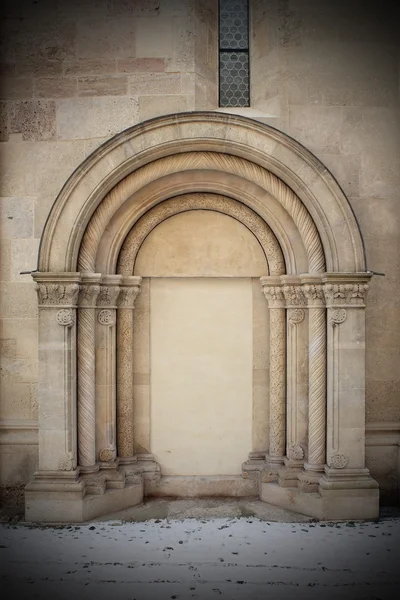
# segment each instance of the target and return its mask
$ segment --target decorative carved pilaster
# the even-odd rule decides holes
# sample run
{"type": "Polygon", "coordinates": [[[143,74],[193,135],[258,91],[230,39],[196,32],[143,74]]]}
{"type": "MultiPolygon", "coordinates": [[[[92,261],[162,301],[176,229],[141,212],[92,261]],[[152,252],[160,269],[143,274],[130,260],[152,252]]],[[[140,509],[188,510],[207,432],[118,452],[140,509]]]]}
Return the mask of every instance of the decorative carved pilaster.
{"type": "Polygon", "coordinates": [[[332,477],[336,469],[345,471],[348,462],[351,468],[364,469],[364,448],[365,430],[362,426],[365,418],[365,305],[371,274],[333,273],[326,273],[324,277],[324,291],[328,314],[328,346],[327,415],[328,432],[327,439],[327,477],[332,477]],[[347,431],[346,414],[350,409],[352,422],[356,422],[355,412],[359,412],[359,426],[357,430],[347,431]],[[347,373],[344,380],[343,369],[347,373]]]}
{"type": "Polygon", "coordinates": [[[39,350],[42,362],[46,364],[46,368],[39,371],[39,383],[41,390],[38,413],[39,421],[39,472],[52,472],[54,477],[75,471],[77,464],[76,386],[76,362],[75,358],[76,346],[76,309],[81,279],[79,273],[44,273],[38,272],[33,274],[38,296],[39,312],[39,350]]]}
{"type": "Polygon", "coordinates": [[[101,460],[105,456],[116,456],[116,335],[116,328],[117,318],[116,310],[119,300],[122,276],[118,275],[106,275],[101,279],[100,290],[97,300],[97,315],[98,341],[96,349],[97,356],[96,377],[98,386],[97,391],[97,402],[105,408],[102,412],[103,420],[97,423],[98,438],[96,442],[100,462],[111,462],[101,460]]]}
{"type": "Polygon", "coordinates": [[[78,342],[77,346],[78,364],[78,450],[79,464],[84,472],[95,469],[96,461],[96,451],[95,428],[96,408],[95,404],[96,392],[95,361],[95,315],[97,298],[100,292],[100,274],[86,274],[82,279],[81,288],[79,296],[78,323],[78,342]]]}
{"type": "Polygon", "coordinates": [[[324,469],[325,461],[326,435],[326,313],[323,288],[321,277],[302,277],[303,290],[307,303],[309,315],[309,398],[308,417],[309,421],[308,432],[308,461],[305,465],[305,469],[315,475],[315,481],[317,481],[324,469]]]}
{"type": "Polygon", "coordinates": [[[134,276],[123,278],[118,306],[118,315],[117,338],[118,342],[117,373],[118,384],[117,389],[117,440],[118,456],[122,463],[126,464],[135,462],[134,451],[133,424],[134,395],[133,378],[133,313],[135,300],[140,292],[141,277],[134,276]]]}
{"type": "Polygon", "coordinates": [[[298,475],[303,466],[304,451],[300,445],[303,436],[306,430],[306,424],[302,407],[305,402],[305,383],[303,347],[305,343],[305,330],[301,325],[305,318],[304,308],[306,303],[299,278],[294,276],[281,276],[287,311],[287,348],[286,371],[286,456],[284,460],[284,466],[279,473],[279,484],[284,487],[297,486],[298,475]]]}
{"type": "Polygon", "coordinates": [[[276,474],[283,462],[285,454],[285,352],[286,345],[285,306],[285,300],[282,286],[279,278],[273,277],[260,277],[263,292],[269,306],[270,324],[270,391],[269,444],[269,450],[266,460],[268,466],[272,474],[276,474]]]}

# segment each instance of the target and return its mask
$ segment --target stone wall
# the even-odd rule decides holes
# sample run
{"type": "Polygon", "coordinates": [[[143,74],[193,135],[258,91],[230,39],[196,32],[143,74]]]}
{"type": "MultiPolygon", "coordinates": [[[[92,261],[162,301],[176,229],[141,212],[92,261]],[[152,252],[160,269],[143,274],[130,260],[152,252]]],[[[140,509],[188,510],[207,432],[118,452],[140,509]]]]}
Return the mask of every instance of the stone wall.
{"type": "MultiPolygon", "coordinates": [[[[116,133],[143,120],[184,110],[217,110],[217,0],[7,0],[2,4],[1,90],[0,113],[1,179],[0,240],[2,388],[0,408],[1,482],[11,484],[29,481],[36,461],[35,431],[37,414],[37,301],[31,277],[19,273],[35,269],[40,236],[54,199],[70,174],[97,146],[116,133]]],[[[369,269],[386,274],[372,279],[367,312],[367,420],[373,431],[373,444],[367,453],[373,473],[387,489],[395,487],[400,424],[400,318],[400,251],[399,152],[400,148],[399,59],[397,22],[392,3],[373,0],[251,0],[251,108],[267,114],[259,118],[295,138],[316,154],[335,176],[349,198],[364,236],[369,269]],[[389,439],[387,450],[377,450],[376,439],[389,439]]]]}

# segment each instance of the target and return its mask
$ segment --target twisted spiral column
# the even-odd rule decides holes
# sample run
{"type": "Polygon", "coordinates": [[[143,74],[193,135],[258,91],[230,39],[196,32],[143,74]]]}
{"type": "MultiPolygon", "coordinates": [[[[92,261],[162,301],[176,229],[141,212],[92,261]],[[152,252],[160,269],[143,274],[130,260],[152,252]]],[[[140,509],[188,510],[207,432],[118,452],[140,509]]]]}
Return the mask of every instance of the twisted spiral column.
{"type": "Polygon", "coordinates": [[[318,478],[323,471],[326,459],[326,311],[322,283],[306,281],[303,290],[306,298],[309,312],[309,397],[308,418],[309,422],[308,429],[308,460],[304,467],[306,471],[314,473],[318,478]]]}
{"type": "Polygon", "coordinates": [[[117,356],[117,449],[120,462],[126,464],[137,461],[134,452],[133,421],[134,417],[133,380],[133,313],[135,300],[140,291],[141,277],[133,276],[124,278],[122,282],[118,305],[117,336],[118,351],[117,356]]]}
{"type": "Polygon", "coordinates": [[[95,469],[96,461],[95,430],[95,320],[96,300],[100,290],[99,282],[102,275],[88,274],[82,278],[81,290],[79,297],[78,320],[77,351],[78,381],[78,409],[77,413],[78,425],[78,459],[83,471],[90,471],[95,469]]]}
{"type": "Polygon", "coordinates": [[[264,295],[268,303],[270,315],[270,388],[269,407],[270,411],[269,418],[269,449],[266,461],[271,470],[277,471],[282,464],[285,456],[285,417],[286,413],[285,358],[286,341],[285,308],[285,301],[281,282],[279,277],[261,277],[260,279],[264,295]]]}

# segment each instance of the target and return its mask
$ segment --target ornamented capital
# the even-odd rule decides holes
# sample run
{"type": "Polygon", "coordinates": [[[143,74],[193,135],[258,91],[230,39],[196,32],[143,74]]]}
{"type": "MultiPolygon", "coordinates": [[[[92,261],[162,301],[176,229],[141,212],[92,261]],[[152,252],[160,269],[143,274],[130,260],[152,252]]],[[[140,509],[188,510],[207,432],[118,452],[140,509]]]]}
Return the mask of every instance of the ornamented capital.
{"type": "Polygon", "coordinates": [[[306,301],[309,308],[314,307],[324,307],[325,303],[324,288],[322,284],[314,284],[305,283],[303,286],[303,290],[306,301]]]}
{"type": "Polygon", "coordinates": [[[286,308],[299,307],[304,307],[306,303],[302,287],[301,285],[284,285],[283,290],[284,295],[286,300],[286,308]]]}
{"type": "Polygon", "coordinates": [[[136,297],[137,297],[141,290],[139,286],[122,286],[120,289],[120,294],[118,298],[118,308],[129,308],[133,309],[136,297]]]}
{"type": "Polygon", "coordinates": [[[357,274],[328,274],[324,279],[324,292],[327,306],[336,307],[365,307],[365,302],[369,287],[368,282],[371,276],[368,274],[357,276],[357,274]]]}
{"type": "Polygon", "coordinates": [[[76,306],[80,287],[80,286],[77,282],[67,284],[63,283],[37,282],[35,288],[37,292],[39,306],[58,306],[63,305],[72,306],[76,306]]]}
{"type": "Polygon", "coordinates": [[[103,307],[116,308],[117,304],[117,300],[120,293],[120,285],[111,285],[101,284],[99,294],[97,298],[97,307],[103,307]]]}
{"type": "Polygon", "coordinates": [[[261,277],[260,279],[263,293],[268,303],[269,308],[285,308],[285,297],[283,291],[283,285],[282,285],[279,277],[261,277]]]}
{"type": "Polygon", "coordinates": [[[100,292],[100,285],[96,284],[83,282],[81,285],[81,289],[79,295],[79,306],[87,308],[94,308],[96,305],[96,301],[98,296],[100,292]]]}

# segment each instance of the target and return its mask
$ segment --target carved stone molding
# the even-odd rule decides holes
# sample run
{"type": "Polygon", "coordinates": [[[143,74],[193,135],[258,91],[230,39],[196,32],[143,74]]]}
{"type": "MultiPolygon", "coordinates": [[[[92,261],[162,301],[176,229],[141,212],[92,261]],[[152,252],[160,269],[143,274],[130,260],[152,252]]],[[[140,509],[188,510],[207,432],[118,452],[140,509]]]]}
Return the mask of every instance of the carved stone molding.
{"type": "Polygon", "coordinates": [[[75,317],[74,310],[72,309],[62,309],[58,311],[56,318],[59,325],[67,327],[71,327],[74,325],[75,321],[75,317]]]}
{"type": "Polygon", "coordinates": [[[348,458],[343,454],[338,453],[331,456],[329,463],[329,467],[337,469],[341,469],[345,468],[348,462],[348,458]]]}
{"type": "Polygon", "coordinates": [[[79,295],[79,306],[85,308],[93,308],[96,306],[96,302],[101,289],[99,283],[85,282],[83,279],[80,287],[81,287],[79,295]]]}
{"type": "Polygon", "coordinates": [[[324,289],[322,283],[315,283],[311,284],[306,282],[303,286],[303,291],[307,304],[308,308],[314,307],[318,308],[320,307],[324,307],[325,305],[324,289]]]}
{"type": "Polygon", "coordinates": [[[267,301],[269,308],[278,308],[285,309],[285,297],[283,291],[283,287],[281,283],[279,278],[269,277],[261,277],[260,280],[262,288],[263,293],[267,301]]]}
{"type": "Polygon", "coordinates": [[[103,325],[110,326],[114,325],[115,323],[115,314],[114,310],[106,309],[104,309],[99,312],[98,317],[98,322],[103,325]]]}
{"type": "Polygon", "coordinates": [[[116,457],[116,453],[115,449],[111,449],[107,448],[108,449],[104,449],[100,450],[99,454],[99,458],[101,462],[110,462],[114,461],[116,457]]]}
{"type": "Polygon", "coordinates": [[[283,288],[283,292],[286,300],[286,307],[291,308],[304,307],[306,303],[302,287],[301,285],[288,285],[284,284],[283,288]]]}
{"type": "Polygon", "coordinates": [[[291,444],[287,449],[287,457],[291,460],[293,460],[300,461],[304,459],[304,451],[302,447],[298,444],[291,444]]]}
{"type": "Polygon", "coordinates": [[[305,312],[303,309],[299,308],[294,308],[296,309],[290,308],[292,309],[288,309],[288,320],[291,325],[295,325],[299,324],[304,320],[305,316],[305,312]]]}
{"type": "Polygon", "coordinates": [[[335,308],[336,307],[365,307],[366,298],[369,288],[368,282],[372,274],[364,273],[366,274],[327,274],[323,277],[324,287],[324,292],[327,306],[335,308]]]}
{"type": "Polygon", "coordinates": [[[346,319],[347,318],[347,314],[346,309],[342,308],[337,308],[339,309],[330,309],[329,312],[329,322],[333,325],[337,325],[343,323],[346,319]]]}
{"type": "Polygon", "coordinates": [[[117,285],[109,286],[105,285],[101,285],[99,295],[97,301],[97,307],[106,307],[115,308],[117,303],[117,299],[119,295],[120,291],[120,287],[117,285]]]}
{"type": "Polygon", "coordinates": [[[76,306],[80,287],[78,283],[65,284],[61,283],[47,283],[37,282],[35,288],[38,294],[38,298],[39,306],[59,306],[61,305],[76,306]]]}
{"type": "Polygon", "coordinates": [[[133,309],[135,301],[141,290],[140,285],[142,278],[140,277],[134,277],[130,278],[124,278],[120,287],[120,294],[118,298],[118,309],[124,308],[133,309]],[[128,280],[131,279],[131,281],[128,280]]]}
{"type": "Polygon", "coordinates": [[[271,274],[278,275],[285,272],[285,264],[281,249],[271,229],[263,219],[247,206],[233,199],[218,194],[202,193],[183,194],[165,201],[151,209],[137,221],[126,238],[120,253],[117,271],[124,275],[132,274],[137,254],[143,242],[151,231],[164,220],[172,216],[188,210],[204,209],[217,211],[232,217],[245,225],[257,238],[264,251],[271,274]]]}
{"type": "Polygon", "coordinates": [[[293,191],[281,180],[273,174],[256,164],[242,158],[228,154],[198,151],[177,154],[157,160],[136,170],[122,182],[113,188],[98,207],[94,213],[84,235],[80,250],[78,268],[83,271],[93,271],[98,247],[102,236],[108,224],[115,213],[126,200],[128,191],[130,196],[151,182],[171,174],[191,170],[216,170],[225,173],[230,173],[256,184],[276,198],[292,218],[299,232],[304,244],[308,258],[309,270],[313,272],[323,272],[325,268],[325,261],[323,249],[317,229],[308,211],[293,191]]]}

